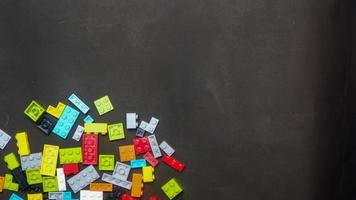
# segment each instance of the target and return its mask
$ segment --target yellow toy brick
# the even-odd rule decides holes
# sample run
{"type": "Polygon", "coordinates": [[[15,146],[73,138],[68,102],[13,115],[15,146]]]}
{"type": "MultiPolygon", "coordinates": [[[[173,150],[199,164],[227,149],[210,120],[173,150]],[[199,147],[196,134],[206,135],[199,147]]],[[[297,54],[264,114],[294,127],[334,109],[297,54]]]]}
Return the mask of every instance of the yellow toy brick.
{"type": "Polygon", "coordinates": [[[42,193],[38,193],[34,194],[27,194],[27,200],[43,200],[43,196],[42,193]]]}
{"type": "Polygon", "coordinates": [[[60,146],[57,146],[45,144],[43,150],[42,160],[41,167],[41,175],[54,176],[55,176],[56,168],[58,159],[59,147],[60,146]]]}
{"type": "Polygon", "coordinates": [[[136,197],[141,197],[143,195],[143,191],[142,174],[137,173],[133,173],[132,179],[131,196],[136,197]]]}
{"type": "Polygon", "coordinates": [[[26,132],[20,132],[15,135],[15,137],[17,141],[16,146],[17,144],[18,150],[18,154],[21,156],[25,156],[30,154],[30,148],[28,140],[28,137],[26,132]]]}
{"type": "Polygon", "coordinates": [[[145,166],[147,167],[143,167],[143,182],[153,182],[155,179],[155,177],[153,173],[154,172],[154,168],[151,166],[145,166]]]}
{"type": "Polygon", "coordinates": [[[119,146],[119,149],[120,161],[123,162],[134,160],[136,159],[135,151],[134,146],[135,145],[128,145],[124,146],[119,146]]]}
{"type": "Polygon", "coordinates": [[[110,183],[90,183],[90,190],[93,191],[97,191],[112,192],[113,188],[113,185],[110,183]]]}
{"type": "Polygon", "coordinates": [[[107,132],[107,123],[85,123],[84,126],[84,132],[87,133],[102,133],[100,134],[105,135],[107,132]]]}
{"type": "Polygon", "coordinates": [[[46,112],[53,116],[54,117],[58,119],[59,119],[66,106],[64,103],[60,102],[57,105],[57,107],[54,107],[51,105],[48,106],[46,112]]]}

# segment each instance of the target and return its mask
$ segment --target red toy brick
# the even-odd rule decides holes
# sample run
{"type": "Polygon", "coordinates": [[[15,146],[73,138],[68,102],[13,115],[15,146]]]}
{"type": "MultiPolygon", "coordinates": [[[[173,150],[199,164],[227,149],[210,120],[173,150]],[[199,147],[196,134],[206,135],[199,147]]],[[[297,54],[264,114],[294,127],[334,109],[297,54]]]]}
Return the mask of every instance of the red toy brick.
{"type": "Polygon", "coordinates": [[[69,175],[74,175],[78,173],[79,171],[79,167],[78,163],[73,163],[75,164],[63,164],[63,169],[64,173],[67,177],[69,175]]]}
{"type": "Polygon", "coordinates": [[[165,163],[179,172],[182,172],[184,170],[185,166],[184,164],[174,158],[167,155],[163,155],[162,160],[165,163]]]}
{"type": "Polygon", "coordinates": [[[125,193],[121,195],[121,200],[135,200],[137,199],[125,193]]]}
{"type": "Polygon", "coordinates": [[[136,155],[141,154],[143,154],[150,151],[151,150],[149,142],[147,137],[143,137],[141,138],[137,138],[133,139],[133,143],[135,148],[136,155]]]}
{"type": "Polygon", "coordinates": [[[83,134],[82,139],[82,146],[83,164],[86,165],[97,165],[98,159],[98,135],[94,134],[83,134]]]}
{"type": "Polygon", "coordinates": [[[143,156],[146,160],[146,161],[154,167],[158,165],[157,164],[160,162],[155,158],[154,157],[150,152],[148,152],[143,156]]]}
{"type": "Polygon", "coordinates": [[[151,195],[149,198],[149,200],[159,200],[159,198],[155,195],[151,195]]]}

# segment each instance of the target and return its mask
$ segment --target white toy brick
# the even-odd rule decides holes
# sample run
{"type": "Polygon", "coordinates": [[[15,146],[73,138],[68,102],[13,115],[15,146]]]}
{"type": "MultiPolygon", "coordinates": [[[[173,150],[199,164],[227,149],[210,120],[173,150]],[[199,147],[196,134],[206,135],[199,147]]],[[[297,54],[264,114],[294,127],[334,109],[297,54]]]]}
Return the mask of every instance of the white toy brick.
{"type": "Polygon", "coordinates": [[[4,149],[8,143],[11,139],[11,136],[6,133],[2,130],[0,128],[0,149],[4,149]]]}
{"type": "Polygon", "coordinates": [[[84,131],[84,127],[80,125],[78,125],[73,135],[72,139],[77,141],[81,141],[80,140],[84,131]]]}
{"type": "Polygon", "coordinates": [[[127,180],[128,177],[131,169],[131,166],[120,162],[116,162],[115,168],[113,174],[113,176],[118,178],[122,180],[127,180]]]}
{"type": "Polygon", "coordinates": [[[95,168],[91,165],[89,166],[78,173],[78,174],[67,180],[67,182],[73,191],[75,193],[76,193],[87,186],[92,182],[96,180],[100,177],[95,168]]]}
{"type": "Polygon", "coordinates": [[[175,151],[166,141],[162,141],[160,145],[158,146],[169,156],[171,156],[175,151]]]}
{"type": "Polygon", "coordinates": [[[151,148],[151,150],[153,154],[154,157],[157,158],[162,156],[158,143],[154,134],[153,135],[149,135],[148,138],[151,148]]]}
{"type": "Polygon", "coordinates": [[[81,190],[80,193],[80,200],[103,200],[103,192],[101,191],[95,191],[85,190],[81,190]]]}
{"type": "Polygon", "coordinates": [[[120,187],[124,188],[128,190],[130,190],[132,185],[132,182],[125,180],[120,180],[120,179],[108,174],[104,173],[102,177],[102,180],[106,182],[111,183],[120,187]]]}
{"type": "Polygon", "coordinates": [[[126,129],[136,129],[138,125],[137,121],[138,117],[139,116],[135,113],[126,113],[126,129]]]}
{"type": "Polygon", "coordinates": [[[148,125],[145,130],[150,133],[153,134],[159,122],[159,120],[157,118],[153,117],[151,117],[151,119],[149,123],[148,124],[148,125]]]}
{"type": "Polygon", "coordinates": [[[58,191],[65,191],[67,190],[66,187],[65,175],[63,169],[64,168],[57,168],[57,173],[58,187],[58,191]]]}

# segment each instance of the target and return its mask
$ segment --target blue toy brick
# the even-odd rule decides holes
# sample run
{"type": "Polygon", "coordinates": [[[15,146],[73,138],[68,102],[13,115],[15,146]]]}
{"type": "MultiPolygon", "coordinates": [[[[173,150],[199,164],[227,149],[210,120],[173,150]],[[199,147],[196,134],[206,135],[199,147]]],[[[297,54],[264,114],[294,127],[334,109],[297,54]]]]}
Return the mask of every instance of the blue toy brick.
{"type": "Polygon", "coordinates": [[[89,115],[88,115],[82,120],[86,123],[90,123],[94,122],[94,119],[89,115]]]}
{"type": "Polygon", "coordinates": [[[71,107],[70,106],[66,106],[66,107],[57,123],[52,132],[57,135],[63,138],[64,139],[66,139],[71,129],[75,123],[79,115],[79,112],[71,107]]]}
{"type": "Polygon", "coordinates": [[[19,196],[14,193],[13,192],[9,199],[10,200],[25,200],[23,198],[19,196]]]}
{"type": "Polygon", "coordinates": [[[38,152],[40,153],[34,153],[27,156],[24,156],[20,157],[21,165],[23,171],[27,170],[28,169],[32,169],[41,168],[42,154],[42,152],[38,152]]]}
{"type": "Polygon", "coordinates": [[[72,196],[71,192],[64,192],[63,195],[63,200],[72,200],[72,196]]]}
{"type": "Polygon", "coordinates": [[[68,100],[76,106],[82,113],[86,114],[90,109],[82,100],[73,93],[68,99],[68,100]]]}
{"type": "Polygon", "coordinates": [[[130,162],[131,168],[141,168],[146,166],[146,160],[144,159],[139,159],[135,160],[131,160],[130,162]]]}

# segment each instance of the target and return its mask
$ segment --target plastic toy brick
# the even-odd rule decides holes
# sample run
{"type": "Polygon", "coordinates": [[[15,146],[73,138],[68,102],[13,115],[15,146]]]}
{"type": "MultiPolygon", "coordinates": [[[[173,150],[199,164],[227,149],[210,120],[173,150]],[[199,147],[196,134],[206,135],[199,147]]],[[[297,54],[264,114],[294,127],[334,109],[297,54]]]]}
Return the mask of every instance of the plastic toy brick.
{"type": "Polygon", "coordinates": [[[93,182],[99,178],[100,176],[92,165],[90,165],[78,173],[78,174],[67,180],[67,182],[73,191],[75,193],[76,193],[87,186],[92,182],[93,182]]]}
{"type": "Polygon", "coordinates": [[[134,137],[133,142],[135,149],[136,155],[143,154],[150,151],[151,150],[149,142],[147,137],[143,137],[141,138],[135,138],[134,137]]]}
{"type": "Polygon", "coordinates": [[[28,187],[29,186],[27,182],[27,179],[24,173],[20,167],[13,169],[11,172],[12,175],[16,183],[17,182],[19,185],[19,189],[22,190],[26,190],[28,187]]]}
{"type": "Polygon", "coordinates": [[[11,153],[7,154],[5,157],[4,155],[4,160],[7,164],[7,168],[10,170],[12,170],[20,166],[20,164],[17,159],[14,153],[11,153]]]}
{"type": "Polygon", "coordinates": [[[8,190],[12,191],[16,191],[17,192],[19,188],[19,184],[18,184],[14,182],[13,181],[13,176],[10,174],[5,174],[4,187],[2,188],[8,190]]]}
{"type": "Polygon", "coordinates": [[[80,200],[103,200],[103,192],[101,191],[95,191],[85,190],[81,190],[80,193],[80,200]]]}
{"type": "Polygon", "coordinates": [[[126,113],[126,129],[136,129],[138,125],[137,121],[138,119],[138,115],[135,113],[126,113]]]}
{"type": "Polygon", "coordinates": [[[147,137],[152,151],[154,157],[157,158],[162,156],[158,143],[154,134],[152,135],[150,135],[147,137]]]}
{"type": "Polygon", "coordinates": [[[82,100],[73,93],[68,99],[68,100],[76,106],[82,113],[86,114],[90,109],[82,100]]]}
{"type": "Polygon", "coordinates": [[[99,191],[112,192],[113,190],[113,185],[110,183],[90,183],[90,190],[93,191],[99,191]]]}
{"type": "Polygon", "coordinates": [[[11,139],[11,136],[6,133],[2,130],[0,128],[0,149],[4,149],[8,143],[11,139]]]}
{"type": "Polygon", "coordinates": [[[158,146],[169,156],[171,156],[175,151],[166,141],[162,141],[160,145],[158,146]]]}
{"type": "Polygon", "coordinates": [[[43,196],[42,193],[37,193],[33,194],[27,194],[27,200],[43,200],[43,196]]]}
{"type": "Polygon", "coordinates": [[[111,183],[120,187],[130,190],[132,185],[132,182],[126,180],[122,180],[118,178],[108,174],[104,173],[103,172],[102,180],[106,182],[111,183]]]}
{"type": "Polygon", "coordinates": [[[64,198],[64,192],[49,192],[48,195],[48,199],[51,200],[63,200],[64,198]]]}
{"type": "Polygon", "coordinates": [[[83,137],[82,142],[83,165],[88,165],[93,164],[91,165],[96,165],[98,161],[98,135],[90,134],[85,134],[81,137],[83,137]]]}
{"type": "Polygon", "coordinates": [[[27,190],[29,194],[40,193],[42,193],[42,185],[37,185],[39,184],[35,185],[29,185],[28,190],[27,190]]]}
{"type": "Polygon", "coordinates": [[[100,133],[104,135],[107,133],[107,123],[85,123],[84,126],[84,132],[87,133],[100,133]]]}
{"type": "Polygon", "coordinates": [[[149,200],[159,200],[158,196],[154,195],[151,195],[149,198],[149,200]]]}
{"type": "Polygon", "coordinates": [[[66,139],[71,129],[75,123],[79,115],[79,112],[71,107],[67,105],[62,114],[54,128],[52,132],[57,135],[63,138],[64,139],[66,139]]]}
{"type": "Polygon", "coordinates": [[[118,178],[122,180],[127,180],[128,177],[131,169],[131,166],[120,162],[116,162],[115,168],[113,174],[113,176],[118,178]]]}
{"type": "Polygon", "coordinates": [[[125,135],[123,125],[122,123],[118,123],[109,125],[108,126],[109,140],[112,141],[122,139],[126,138],[125,137],[125,135]]]}
{"type": "Polygon", "coordinates": [[[121,200],[135,200],[137,199],[125,193],[121,196],[121,200]]]}
{"type": "Polygon", "coordinates": [[[64,164],[81,163],[82,161],[82,151],[81,147],[77,147],[73,148],[64,148],[59,150],[59,152],[60,164],[64,164]]]}
{"type": "Polygon", "coordinates": [[[77,141],[81,141],[80,140],[84,131],[84,127],[80,125],[78,125],[73,135],[72,139],[77,141]]]}
{"type": "Polygon", "coordinates": [[[150,120],[150,123],[149,121],[148,125],[145,130],[150,133],[153,134],[159,122],[160,121],[156,118],[152,117],[150,120]]]}
{"type": "Polygon", "coordinates": [[[83,119],[84,123],[93,123],[94,121],[94,119],[89,115],[88,115],[83,119]]]}
{"type": "Polygon", "coordinates": [[[35,122],[39,121],[38,120],[42,115],[45,111],[45,110],[40,104],[33,100],[28,106],[25,110],[24,113],[26,115],[32,120],[35,122]]]}
{"type": "Polygon", "coordinates": [[[108,96],[107,95],[103,97],[94,101],[94,103],[98,111],[99,115],[102,115],[113,110],[114,109],[108,96]]]}
{"type": "Polygon", "coordinates": [[[139,126],[139,129],[141,129],[145,131],[146,131],[147,128],[149,124],[146,122],[142,120],[139,126]]]}
{"type": "Polygon", "coordinates": [[[119,149],[120,161],[123,162],[134,160],[136,159],[135,150],[134,145],[127,145],[125,146],[119,146],[119,149]]]}
{"type": "Polygon", "coordinates": [[[58,187],[58,191],[66,191],[66,184],[65,175],[63,169],[64,168],[57,168],[57,177],[58,187]]]}
{"type": "Polygon", "coordinates": [[[44,134],[49,135],[50,135],[50,134],[55,126],[57,122],[57,120],[56,119],[46,114],[43,114],[43,115],[39,121],[39,122],[37,126],[44,134]]]}
{"type": "Polygon", "coordinates": [[[43,177],[42,184],[43,182],[43,191],[46,192],[54,192],[58,191],[58,184],[57,177],[53,176],[54,177],[43,177]]]}
{"type": "Polygon", "coordinates": [[[164,184],[161,188],[166,195],[170,200],[177,196],[178,195],[183,191],[183,187],[177,182],[175,178],[171,178],[166,184],[164,184]]]}
{"type": "Polygon", "coordinates": [[[9,199],[10,200],[25,200],[23,198],[19,196],[14,193],[12,193],[9,199]]]}
{"type": "Polygon", "coordinates": [[[15,135],[15,137],[17,141],[16,146],[17,144],[18,150],[18,154],[21,156],[25,156],[30,154],[30,149],[28,139],[27,133],[25,132],[20,132],[15,135]]]}
{"type": "Polygon", "coordinates": [[[113,185],[113,192],[107,194],[106,198],[104,199],[107,200],[119,200],[121,196],[123,193],[123,188],[119,187],[115,185],[113,185]]]}
{"type": "Polygon", "coordinates": [[[143,174],[143,182],[153,182],[155,179],[155,177],[153,173],[154,172],[154,168],[151,166],[147,166],[142,168],[143,174]]]}
{"type": "Polygon", "coordinates": [[[144,137],[145,133],[145,130],[141,129],[142,128],[137,128],[136,132],[136,136],[139,137],[144,137]]]}
{"type": "Polygon", "coordinates": [[[27,181],[29,185],[32,185],[42,183],[42,177],[40,173],[40,169],[27,169],[26,172],[27,181]]]}
{"type": "Polygon", "coordinates": [[[74,163],[72,164],[64,164],[62,165],[64,173],[66,176],[70,175],[74,175],[78,173],[79,171],[79,167],[78,163],[74,163]]]}
{"type": "Polygon", "coordinates": [[[66,105],[61,102],[58,102],[58,103],[56,107],[54,107],[50,105],[47,108],[46,112],[54,117],[58,119],[58,117],[59,119],[64,110],[66,106],[66,105]]]}
{"type": "Polygon", "coordinates": [[[136,160],[131,160],[130,162],[131,168],[136,169],[134,168],[139,168],[147,166],[146,165],[146,160],[144,159],[138,159],[136,160]]]}
{"type": "Polygon", "coordinates": [[[41,175],[54,176],[55,176],[56,169],[58,158],[59,146],[45,144],[43,150],[41,166],[41,175]]]}
{"type": "Polygon", "coordinates": [[[131,196],[136,197],[141,197],[143,194],[143,190],[142,192],[143,187],[142,178],[142,174],[137,173],[133,173],[132,180],[131,196]]]}
{"type": "Polygon", "coordinates": [[[23,171],[27,170],[28,169],[36,169],[41,168],[42,154],[41,152],[37,153],[34,153],[27,156],[24,156],[20,157],[21,166],[23,171]]]}
{"type": "Polygon", "coordinates": [[[63,192],[63,200],[72,200],[72,196],[71,192],[63,192]]]}
{"type": "Polygon", "coordinates": [[[165,155],[163,155],[162,160],[165,163],[171,167],[179,172],[182,172],[184,170],[185,166],[184,164],[172,157],[165,155]]]}
{"type": "Polygon", "coordinates": [[[5,178],[1,176],[0,177],[0,192],[2,192],[3,191],[5,178]]]}
{"type": "Polygon", "coordinates": [[[115,163],[115,156],[113,155],[99,155],[99,170],[113,171],[115,166],[114,167],[115,163]]]}

